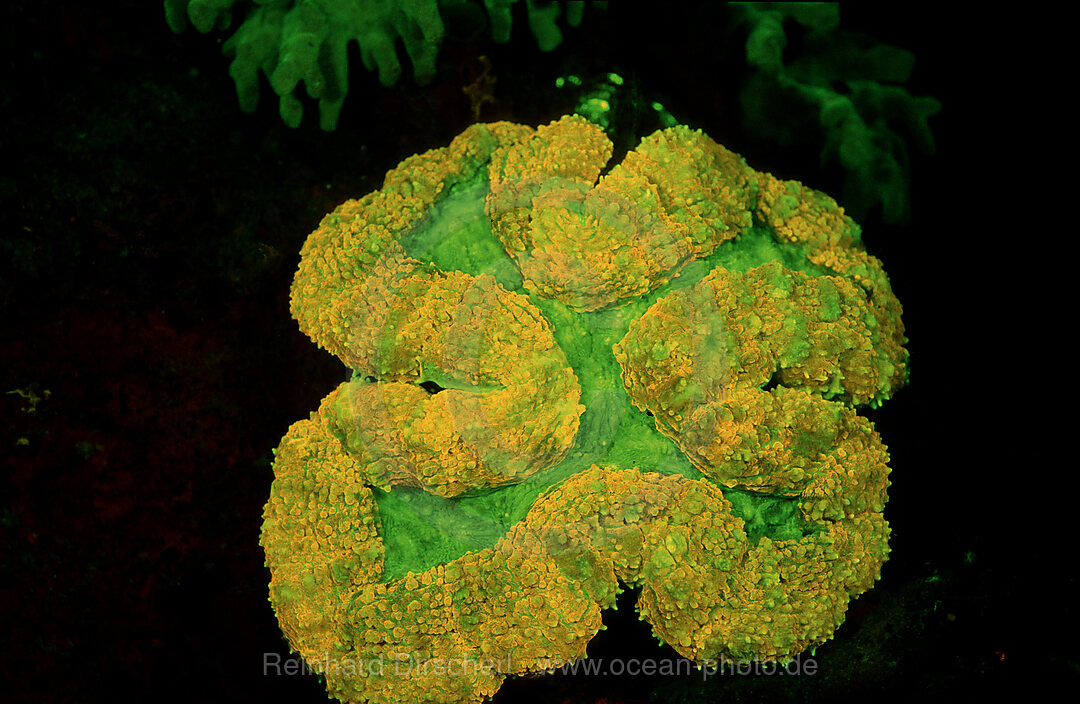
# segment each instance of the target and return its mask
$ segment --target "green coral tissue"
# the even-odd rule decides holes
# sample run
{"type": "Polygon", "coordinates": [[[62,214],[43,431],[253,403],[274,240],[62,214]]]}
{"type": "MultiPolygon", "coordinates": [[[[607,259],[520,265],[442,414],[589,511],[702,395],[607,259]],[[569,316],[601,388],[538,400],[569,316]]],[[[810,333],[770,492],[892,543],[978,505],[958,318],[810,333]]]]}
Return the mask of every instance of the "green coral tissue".
{"type": "Polygon", "coordinates": [[[889,552],[889,527],[883,516],[889,472],[886,447],[858,407],[881,404],[907,380],[902,312],[879,261],[865,251],[858,226],[824,193],[762,173],[700,132],[679,125],[652,134],[612,166],[612,144],[598,127],[574,115],[537,128],[509,123],[474,124],[445,147],[410,157],[387,175],[381,189],[336,207],[306,240],[292,290],[291,310],[304,332],[353,371],[308,418],[292,425],[277,449],[261,539],[271,574],[270,599],[289,644],[324,678],[330,695],[344,702],[481,702],[510,675],[535,674],[582,658],[623,584],[641,589],[636,609],[658,638],[698,665],[722,659],[786,660],[833,637],[851,600],[872,587],[889,552]]]}
{"type": "Polygon", "coordinates": [[[823,138],[822,161],[838,164],[846,174],[841,199],[857,217],[864,217],[871,208],[880,205],[882,221],[892,223],[906,222],[909,216],[909,140],[919,154],[932,154],[936,146],[927,120],[941,110],[941,102],[929,96],[912,96],[904,86],[913,71],[916,56],[908,50],[881,44],[870,37],[840,28],[840,3],[775,2],[771,3],[729,3],[738,21],[747,26],[746,60],[752,70],[740,97],[747,131],[771,142],[787,145],[818,129],[823,138]],[[789,35],[799,36],[800,50],[784,54],[789,35]],[[786,115],[787,119],[761,120],[760,115],[786,115]]]}
{"type": "MultiPolygon", "coordinates": [[[[348,45],[355,40],[366,68],[377,73],[384,86],[396,83],[403,71],[394,45],[400,41],[412,65],[416,81],[426,84],[435,74],[435,61],[445,31],[439,5],[456,4],[432,0],[164,0],[166,20],[174,32],[180,33],[191,23],[200,33],[237,28],[222,48],[232,60],[229,71],[234,79],[242,111],[253,112],[258,104],[260,74],[265,75],[279,99],[280,114],[287,126],[299,126],[303,111],[301,83],[309,97],[318,101],[322,129],[335,130],[348,87],[348,45]]],[[[559,3],[526,0],[529,26],[542,50],[551,51],[563,38],[557,22],[563,14],[570,27],[580,23],[584,10],[583,0],[571,0],[563,7],[559,3]]],[[[512,0],[484,0],[494,41],[506,42],[510,37],[512,0]]]]}

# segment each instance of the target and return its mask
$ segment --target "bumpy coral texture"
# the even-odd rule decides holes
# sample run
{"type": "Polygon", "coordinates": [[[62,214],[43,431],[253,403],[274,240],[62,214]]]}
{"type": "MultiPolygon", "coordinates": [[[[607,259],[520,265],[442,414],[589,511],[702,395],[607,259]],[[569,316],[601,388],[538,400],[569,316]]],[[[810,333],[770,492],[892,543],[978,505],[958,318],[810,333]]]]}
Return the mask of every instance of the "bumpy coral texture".
{"type": "MultiPolygon", "coordinates": [[[[282,121],[295,128],[302,120],[303,106],[299,87],[302,82],[309,97],[318,101],[322,129],[334,130],[348,89],[348,44],[357,42],[366,69],[377,72],[381,83],[393,86],[403,73],[394,44],[400,41],[412,63],[416,81],[423,84],[434,78],[436,57],[445,32],[438,0],[164,0],[166,19],[173,31],[179,33],[191,23],[200,33],[227,29],[236,22],[239,26],[222,48],[232,61],[229,71],[236,84],[241,110],[253,113],[258,103],[260,73],[266,76],[278,98],[282,121]]],[[[526,0],[530,28],[543,52],[553,50],[562,40],[557,21],[563,13],[559,2],[542,3],[526,0]]],[[[494,41],[508,42],[511,26],[511,0],[484,0],[494,41]]],[[[566,4],[565,15],[568,24],[575,27],[582,19],[584,3],[578,0],[566,4]]]]}
{"type": "Polygon", "coordinates": [[[841,624],[849,601],[872,586],[888,553],[887,453],[873,427],[854,407],[884,401],[907,378],[900,309],[878,261],[862,250],[857,226],[826,195],[759,173],[703,134],[680,127],[656,133],[602,177],[612,147],[598,127],[572,116],[538,129],[505,123],[472,126],[445,148],[410,157],[388,174],[382,189],[339,207],[308,237],[292,292],[292,311],[306,333],[356,372],[306,420],[293,424],[277,450],[261,540],[272,576],[269,595],[289,644],[325,676],[330,695],[347,702],[477,702],[497,691],[503,679],[583,658],[622,582],[641,587],[638,611],[679,654],[701,664],[717,657],[783,659],[826,641],[841,624]],[[380,514],[378,494],[410,487],[451,500],[540,480],[582,453],[582,384],[541,308],[587,319],[626,313],[625,335],[610,349],[629,399],[689,459],[688,470],[598,462],[542,485],[524,516],[491,545],[404,575],[385,574],[388,517],[380,514]],[[490,231],[521,272],[521,291],[509,290],[489,275],[442,270],[406,254],[407,237],[468,184],[482,184],[490,231]],[[796,537],[751,539],[727,492],[787,498],[796,503],[801,531],[796,537]],[[797,254],[799,271],[774,258],[741,271],[711,264],[753,227],[765,229],[775,246],[797,254]],[[694,262],[708,263],[706,275],[677,286],[694,262]],[[444,390],[430,395],[419,383],[433,378],[444,390]]]}

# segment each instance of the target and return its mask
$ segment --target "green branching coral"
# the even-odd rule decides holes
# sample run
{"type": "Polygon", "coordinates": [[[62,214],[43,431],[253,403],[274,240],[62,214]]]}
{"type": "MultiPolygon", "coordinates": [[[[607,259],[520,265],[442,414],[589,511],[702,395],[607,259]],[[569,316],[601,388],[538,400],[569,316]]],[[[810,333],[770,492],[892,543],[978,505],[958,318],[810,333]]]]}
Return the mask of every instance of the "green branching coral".
{"type": "Polygon", "coordinates": [[[884,222],[905,222],[909,215],[907,138],[921,153],[933,153],[934,141],[927,120],[942,108],[935,98],[911,95],[902,85],[909,80],[915,56],[907,50],[880,44],[863,36],[841,29],[838,3],[777,3],[730,3],[738,18],[747,25],[746,56],[748,64],[757,71],[747,81],[741,98],[747,129],[772,142],[789,143],[805,128],[791,116],[807,114],[825,136],[821,160],[838,163],[846,173],[842,200],[855,217],[861,217],[872,207],[880,203],[884,222]],[[803,33],[800,52],[793,56],[783,54],[789,38],[785,26],[798,28],[803,33]],[[787,114],[789,119],[762,120],[763,115],[787,114]]]}
{"type": "MultiPolygon", "coordinates": [[[[278,97],[282,120],[291,127],[299,126],[303,111],[300,83],[309,97],[319,102],[321,128],[334,130],[348,89],[348,45],[355,40],[367,70],[377,71],[383,85],[394,85],[403,73],[394,45],[400,41],[412,64],[415,78],[421,85],[433,79],[437,54],[445,31],[439,8],[464,3],[433,0],[164,0],[166,19],[174,32],[182,32],[190,22],[201,34],[240,25],[223,46],[225,54],[233,59],[229,71],[236,84],[241,110],[253,113],[258,103],[260,74],[265,75],[278,97]]],[[[530,28],[541,49],[549,52],[561,42],[562,34],[557,22],[565,14],[567,25],[578,26],[584,14],[584,0],[572,0],[564,4],[526,0],[530,28]]],[[[506,42],[510,37],[512,0],[484,0],[495,42],[506,42]]]]}
{"type": "Polygon", "coordinates": [[[677,126],[652,134],[610,170],[611,144],[598,127],[577,116],[534,129],[509,123],[474,124],[445,148],[410,157],[387,175],[382,189],[337,207],[307,239],[292,290],[292,311],[305,333],[353,369],[353,378],[330,393],[309,419],[293,424],[277,449],[261,540],[271,574],[270,598],[289,643],[325,678],[330,695],[347,702],[479,702],[509,675],[535,673],[582,658],[623,583],[642,588],[637,611],[681,655],[701,665],[721,658],[786,659],[831,638],[852,599],[872,586],[888,553],[886,448],[858,406],[881,403],[907,380],[901,311],[879,262],[864,251],[858,226],[826,195],[755,170],[700,132],[677,126]]]}

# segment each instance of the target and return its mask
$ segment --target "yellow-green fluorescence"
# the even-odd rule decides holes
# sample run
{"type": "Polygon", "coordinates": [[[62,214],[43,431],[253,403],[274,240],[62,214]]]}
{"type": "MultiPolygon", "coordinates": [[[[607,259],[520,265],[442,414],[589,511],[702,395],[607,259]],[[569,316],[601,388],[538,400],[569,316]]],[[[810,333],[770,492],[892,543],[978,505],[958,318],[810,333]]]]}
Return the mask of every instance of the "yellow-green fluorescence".
{"type": "Polygon", "coordinates": [[[582,658],[623,584],[642,588],[637,610],[661,640],[698,664],[723,657],[783,660],[828,640],[843,620],[849,601],[872,586],[888,553],[886,448],[857,407],[882,403],[907,379],[901,310],[878,260],[864,252],[858,227],[829,196],[755,170],[703,134],[680,126],[655,132],[614,166],[611,143],[599,128],[578,116],[537,128],[508,123],[474,124],[446,147],[410,157],[387,175],[382,189],[338,206],[306,241],[292,291],[292,311],[303,331],[354,371],[308,419],[294,424],[278,446],[261,539],[271,573],[270,598],[289,643],[325,678],[330,695],[346,702],[481,702],[510,674],[535,673],[582,658]]]}

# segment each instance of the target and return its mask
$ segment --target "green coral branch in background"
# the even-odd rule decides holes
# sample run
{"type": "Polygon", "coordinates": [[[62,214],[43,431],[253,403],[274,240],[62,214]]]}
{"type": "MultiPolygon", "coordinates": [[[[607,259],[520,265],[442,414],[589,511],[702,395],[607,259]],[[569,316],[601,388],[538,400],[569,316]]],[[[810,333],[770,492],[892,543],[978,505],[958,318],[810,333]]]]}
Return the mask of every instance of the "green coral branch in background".
{"type": "MultiPolygon", "coordinates": [[[[840,27],[838,3],[777,3],[730,3],[732,35],[744,42],[748,72],[739,94],[745,130],[750,137],[785,148],[809,141],[819,144],[822,163],[839,165],[845,176],[841,201],[852,216],[864,220],[870,209],[880,205],[882,220],[898,224],[909,218],[909,144],[920,153],[932,154],[935,143],[927,120],[942,109],[938,99],[913,95],[905,88],[914,67],[914,53],[840,27]]],[[[294,128],[301,122],[306,94],[318,102],[322,129],[335,130],[348,89],[348,48],[355,40],[366,68],[377,73],[382,84],[394,85],[404,72],[398,49],[403,49],[418,84],[434,79],[439,48],[445,35],[444,21],[457,17],[479,22],[481,0],[164,0],[166,19],[175,33],[192,25],[200,32],[235,30],[223,44],[243,112],[256,110],[262,73],[278,97],[283,122],[294,128]]],[[[551,51],[563,41],[560,23],[575,27],[583,20],[585,0],[524,0],[529,27],[541,51],[551,51]]],[[[585,76],[592,85],[578,111],[607,128],[622,82],[613,70],[603,78],[585,76]]],[[[492,40],[505,43],[510,38],[514,0],[483,0],[492,40]]],[[[677,122],[658,104],[653,106],[665,127],[677,122]]]]}
{"type": "MultiPolygon", "coordinates": [[[[321,128],[334,131],[348,88],[348,45],[354,40],[359,47],[365,68],[378,73],[381,84],[394,85],[403,71],[394,46],[400,41],[411,63],[415,80],[423,85],[435,76],[435,62],[445,30],[439,8],[448,9],[467,4],[467,0],[260,0],[164,0],[167,23],[178,34],[191,24],[201,33],[228,29],[238,21],[239,27],[224,44],[224,53],[232,59],[230,73],[236,84],[241,110],[250,113],[256,109],[259,95],[259,73],[265,74],[278,98],[282,120],[291,127],[298,127],[304,114],[300,86],[303,82],[308,97],[318,101],[321,128]]],[[[565,14],[567,25],[578,26],[584,14],[584,0],[561,3],[526,0],[530,29],[542,51],[552,51],[562,40],[558,20],[565,14]]],[[[484,0],[494,42],[510,40],[512,0],[484,0]]]]}
{"type": "Polygon", "coordinates": [[[931,97],[911,95],[901,84],[908,81],[915,63],[911,51],[878,43],[865,35],[840,29],[839,5],[835,3],[730,3],[738,19],[750,26],[746,41],[746,59],[756,73],[747,80],[741,98],[747,129],[759,138],[785,145],[805,136],[798,133],[807,127],[797,119],[799,114],[810,115],[824,133],[823,163],[837,163],[846,171],[842,202],[855,219],[863,218],[870,209],[880,203],[884,222],[905,222],[909,215],[909,163],[906,136],[922,154],[934,153],[934,140],[927,121],[942,109],[939,101],[931,97]],[[784,56],[789,37],[785,26],[802,33],[801,47],[796,56],[784,56]],[[790,116],[785,120],[761,120],[765,114],[790,116]]]}

